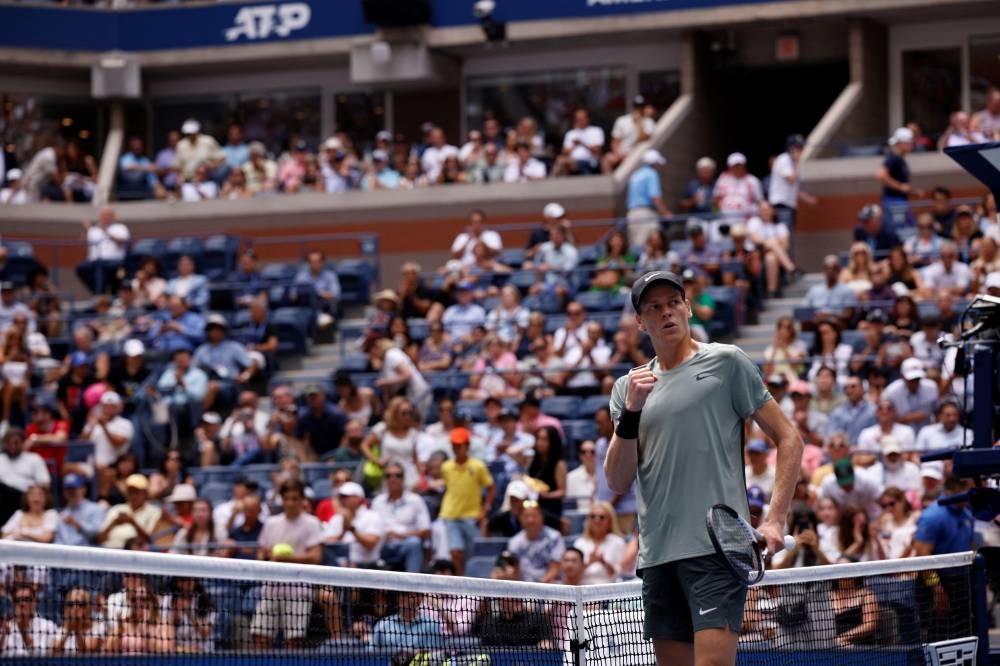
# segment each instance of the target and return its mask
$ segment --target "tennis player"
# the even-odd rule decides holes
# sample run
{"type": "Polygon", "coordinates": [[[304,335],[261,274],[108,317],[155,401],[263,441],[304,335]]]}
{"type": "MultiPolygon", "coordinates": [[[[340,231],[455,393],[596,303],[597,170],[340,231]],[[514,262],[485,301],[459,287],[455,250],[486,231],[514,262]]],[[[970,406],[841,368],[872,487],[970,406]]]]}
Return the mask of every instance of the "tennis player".
{"type": "Polygon", "coordinates": [[[616,381],[609,404],[616,427],[604,465],[610,489],[623,493],[637,481],[640,534],[638,569],[643,582],[646,637],[652,640],[659,665],[733,666],[747,591],[719,559],[707,534],[705,517],[712,504],[725,503],[749,519],[744,473],[743,444],[745,419],[752,418],[777,445],[777,467],[769,514],[758,529],[766,539],[769,552],[776,553],[783,547],[784,522],[799,472],[803,444],[797,432],[767,390],[757,366],[739,349],[731,345],[696,342],[690,335],[691,306],[679,277],[670,271],[654,271],[637,278],[630,294],[639,327],[649,335],[657,356],[616,381]]]}

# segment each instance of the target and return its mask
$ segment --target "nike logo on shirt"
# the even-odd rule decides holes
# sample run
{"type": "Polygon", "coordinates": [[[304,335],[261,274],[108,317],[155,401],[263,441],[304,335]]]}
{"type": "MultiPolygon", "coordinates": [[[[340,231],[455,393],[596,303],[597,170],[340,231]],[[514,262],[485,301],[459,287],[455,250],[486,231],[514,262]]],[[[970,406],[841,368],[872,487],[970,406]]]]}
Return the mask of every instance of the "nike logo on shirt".
{"type": "Polygon", "coordinates": [[[700,381],[703,379],[713,376],[711,372],[703,372],[696,375],[696,381],[700,381]]]}
{"type": "Polygon", "coordinates": [[[707,614],[716,610],[717,610],[717,607],[713,607],[708,609],[703,609],[699,608],[699,616],[703,616],[707,614]]]}

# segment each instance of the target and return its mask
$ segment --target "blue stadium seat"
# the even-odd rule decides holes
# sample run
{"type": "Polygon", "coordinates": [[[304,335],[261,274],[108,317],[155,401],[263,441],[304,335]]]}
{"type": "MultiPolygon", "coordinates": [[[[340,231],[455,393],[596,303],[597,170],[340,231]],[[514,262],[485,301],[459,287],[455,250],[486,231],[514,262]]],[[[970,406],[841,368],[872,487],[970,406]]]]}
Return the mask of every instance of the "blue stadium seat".
{"type": "Polygon", "coordinates": [[[517,287],[524,295],[537,281],[537,275],[535,271],[531,270],[529,271],[516,271],[510,274],[509,283],[517,287]]]}
{"type": "Polygon", "coordinates": [[[871,157],[880,155],[882,152],[882,143],[869,143],[871,144],[849,145],[845,146],[842,152],[843,157],[871,157]]]}
{"type": "Polygon", "coordinates": [[[166,252],[166,244],[163,240],[155,238],[142,238],[132,241],[129,253],[126,262],[127,271],[131,275],[137,270],[142,259],[148,257],[153,257],[161,260],[166,252]]]}
{"type": "Polygon", "coordinates": [[[367,372],[369,365],[369,360],[367,355],[362,353],[353,353],[347,352],[341,359],[339,369],[350,373],[357,372],[367,372]]]}
{"type": "Polygon", "coordinates": [[[303,354],[308,352],[311,343],[310,334],[314,315],[312,311],[304,308],[280,308],[271,312],[271,323],[275,327],[279,341],[278,355],[303,354]]]}
{"type": "Polygon", "coordinates": [[[213,506],[220,504],[232,498],[232,493],[231,484],[218,481],[211,481],[202,484],[198,493],[199,497],[209,500],[213,506]]]}
{"type": "Polygon", "coordinates": [[[541,409],[543,413],[562,420],[567,419],[576,419],[581,399],[576,396],[554,396],[545,398],[541,401],[541,409]]]}
{"type": "Polygon", "coordinates": [[[569,519],[571,527],[570,528],[570,536],[582,534],[585,521],[587,517],[587,512],[573,511],[575,512],[564,512],[562,517],[569,519]]]}
{"type": "Polygon", "coordinates": [[[797,333],[797,337],[803,344],[807,350],[812,348],[815,342],[815,337],[816,335],[814,331],[804,331],[797,333]]]}
{"type": "Polygon", "coordinates": [[[429,336],[430,323],[425,319],[409,319],[407,324],[411,341],[422,342],[429,336]]]}
{"type": "Polygon", "coordinates": [[[841,343],[847,344],[853,347],[855,344],[864,339],[864,334],[862,331],[855,329],[847,329],[841,332],[841,343]]]}
{"type": "Polygon", "coordinates": [[[601,312],[613,309],[611,305],[611,294],[603,291],[587,291],[589,292],[578,293],[575,298],[588,312],[601,312]]]}
{"type": "Polygon", "coordinates": [[[24,287],[27,283],[28,273],[39,264],[34,256],[33,247],[29,242],[19,241],[6,241],[2,244],[7,250],[7,261],[0,274],[0,280],[13,282],[16,287],[24,287]]]}
{"type": "Polygon", "coordinates": [[[709,287],[705,292],[715,300],[716,306],[715,315],[710,323],[709,332],[713,337],[725,335],[736,335],[738,330],[736,303],[738,296],[736,289],[732,287],[709,287]]]}
{"type": "Polygon", "coordinates": [[[525,250],[521,249],[509,248],[502,251],[497,255],[496,260],[500,263],[509,266],[515,270],[520,269],[526,259],[526,255],[525,250]]]}
{"type": "Polygon", "coordinates": [[[562,422],[563,428],[568,438],[574,443],[573,447],[574,451],[581,442],[596,439],[597,433],[596,426],[592,419],[567,419],[562,422]]]}
{"type": "Polygon", "coordinates": [[[568,316],[562,315],[558,315],[556,316],[551,316],[546,318],[545,325],[545,332],[548,334],[553,334],[560,328],[565,325],[568,316]]]}
{"type": "Polygon", "coordinates": [[[345,566],[348,560],[349,554],[349,543],[326,543],[322,544],[322,559],[321,564],[325,566],[345,566]]]}
{"type": "Polygon", "coordinates": [[[373,268],[368,260],[360,259],[348,259],[338,262],[336,270],[341,286],[341,302],[345,304],[363,305],[370,303],[373,277],[373,268]]]}
{"type": "Polygon", "coordinates": [[[331,497],[333,493],[333,485],[329,478],[319,478],[312,482],[310,486],[315,494],[315,500],[325,499],[331,497]]]}
{"type": "Polygon", "coordinates": [[[816,313],[816,308],[805,306],[798,306],[793,309],[793,317],[796,322],[805,322],[812,321],[816,313]]]}
{"type": "Polygon", "coordinates": [[[581,246],[578,251],[578,266],[595,265],[604,251],[603,245],[598,244],[581,246]]]}
{"type": "Polygon", "coordinates": [[[573,512],[577,511],[578,507],[578,498],[574,497],[573,498],[567,497],[563,499],[562,506],[564,512],[573,512]]]}
{"type": "Polygon", "coordinates": [[[601,407],[607,407],[609,403],[609,396],[605,395],[593,395],[583,398],[578,410],[579,419],[592,419],[597,410],[601,407]]]}
{"type": "Polygon", "coordinates": [[[288,283],[293,280],[297,272],[297,267],[294,263],[286,262],[279,262],[275,263],[268,263],[261,267],[260,271],[262,280],[272,283],[288,283]]]}
{"type": "Polygon", "coordinates": [[[562,305],[560,300],[556,295],[545,293],[525,297],[522,303],[526,308],[532,311],[540,311],[546,314],[555,314],[562,311],[562,305]]]}
{"type": "Polygon", "coordinates": [[[490,557],[494,558],[506,549],[509,539],[505,537],[479,537],[474,541],[472,551],[472,557],[490,557]]]}
{"type": "Polygon", "coordinates": [[[207,238],[204,242],[200,271],[208,277],[210,281],[218,281],[222,280],[236,269],[238,251],[240,242],[237,237],[224,235],[214,235],[207,238]]]}
{"type": "Polygon", "coordinates": [[[456,402],[455,409],[455,414],[468,413],[472,421],[477,422],[484,422],[486,418],[485,410],[483,401],[479,400],[460,400],[456,402]]]}
{"type": "Polygon", "coordinates": [[[496,560],[495,556],[480,556],[470,558],[466,563],[464,572],[465,576],[475,578],[489,578],[496,560]]]}

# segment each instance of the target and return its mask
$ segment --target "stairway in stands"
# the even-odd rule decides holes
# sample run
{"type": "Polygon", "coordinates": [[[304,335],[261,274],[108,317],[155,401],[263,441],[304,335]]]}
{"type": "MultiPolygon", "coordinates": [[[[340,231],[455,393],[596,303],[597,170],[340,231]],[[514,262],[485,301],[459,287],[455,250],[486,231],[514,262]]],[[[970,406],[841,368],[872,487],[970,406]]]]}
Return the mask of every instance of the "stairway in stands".
{"type": "Polygon", "coordinates": [[[754,325],[745,325],[740,327],[739,334],[733,342],[742,349],[756,362],[760,363],[764,361],[764,352],[767,346],[771,344],[774,336],[776,320],[783,315],[791,316],[795,307],[801,304],[803,297],[810,287],[822,281],[823,277],[821,273],[811,273],[805,275],[795,283],[785,288],[781,298],[769,299],[766,303],[766,309],[758,315],[758,323],[754,325]]]}
{"type": "MultiPolygon", "coordinates": [[[[337,342],[313,344],[307,355],[292,359],[282,359],[281,368],[275,379],[293,382],[299,390],[308,382],[322,382],[331,378],[332,373],[338,368],[343,354],[359,352],[356,342],[356,334],[351,333],[349,337],[338,336],[337,342]]],[[[347,312],[348,316],[340,321],[341,326],[353,331],[363,326],[367,320],[364,308],[352,308],[347,312]]]]}

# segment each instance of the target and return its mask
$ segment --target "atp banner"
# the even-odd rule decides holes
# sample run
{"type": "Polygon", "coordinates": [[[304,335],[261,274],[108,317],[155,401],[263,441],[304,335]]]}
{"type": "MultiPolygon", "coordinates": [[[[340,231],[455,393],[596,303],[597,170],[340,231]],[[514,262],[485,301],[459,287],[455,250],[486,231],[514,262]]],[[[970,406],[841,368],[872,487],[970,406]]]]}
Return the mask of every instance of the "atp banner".
{"type": "MultiPolygon", "coordinates": [[[[364,21],[360,0],[290,0],[263,2],[229,2],[182,6],[130,8],[120,10],[0,4],[0,46],[79,51],[149,51],[220,46],[277,41],[331,38],[372,34],[376,27],[364,21]]],[[[510,22],[597,17],[757,3],[764,0],[544,0],[497,0],[493,17],[498,21],[510,22]]],[[[473,0],[433,0],[431,26],[448,27],[475,24],[478,20],[473,14],[473,0]]]]}

